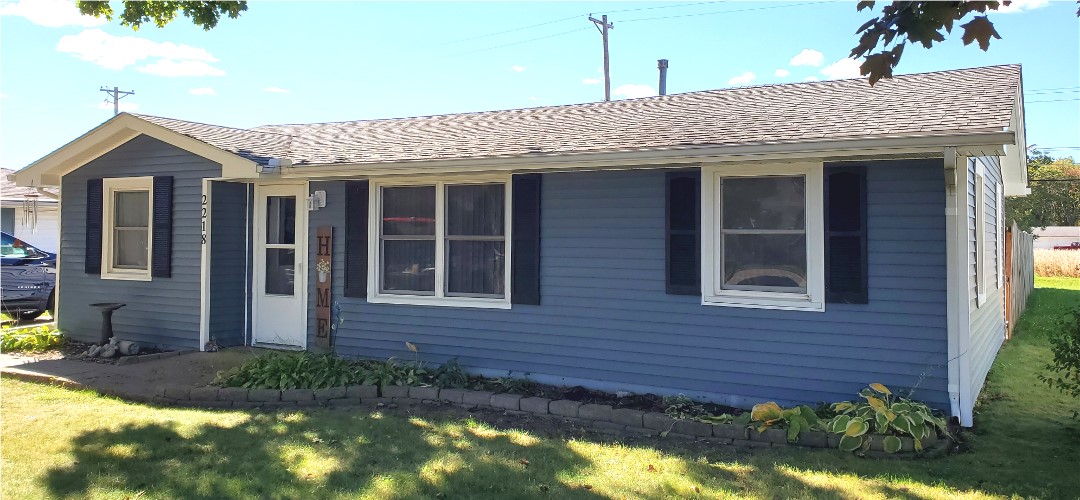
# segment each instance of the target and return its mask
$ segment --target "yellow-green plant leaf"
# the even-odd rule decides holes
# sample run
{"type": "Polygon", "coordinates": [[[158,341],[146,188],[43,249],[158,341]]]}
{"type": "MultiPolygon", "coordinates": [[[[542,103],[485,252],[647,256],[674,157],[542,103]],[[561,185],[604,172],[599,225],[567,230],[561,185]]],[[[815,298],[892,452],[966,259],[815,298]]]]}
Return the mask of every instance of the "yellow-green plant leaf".
{"type": "Polygon", "coordinates": [[[859,448],[863,443],[863,436],[845,436],[840,439],[839,445],[839,449],[846,451],[853,451],[859,448]]]}
{"type": "Polygon", "coordinates": [[[889,423],[893,422],[897,417],[897,414],[891,410],[887,410],[885,414],[886,417],[889,423]]]}
{"type": "Polygon", "coordinates": [[[795,443],[801,430],[802,424],[800,423],[800,419],[796,418],[791,421],[787,430],[787,441],[790,443],[795,443]]]}
{"type": "Polygon", "coordinates": [[[896,436],[885,436],[882,444],[885,452],[890,453],[895,453],[899,451],[902,446],[902,442],[900,438],[896,436]]]}
{"type": "Polygon", "coordinates": [[[921,440],[917,437],[915,437],[913,441],[914,441],[914,447],[915,451],[919,452],[923,451],[923,446],[921,440]]]}
{"type": "Polygon", "coordinates": [[[881,394],[892,395],[891,391],[887,387],[880,383],[872,383],[868,386],[874,390],[881,394]]]}
{"type": "Polygon", "coordinates": [[[764,421],[773,420],[781,418],[782,410],[778,404],[774,402],[767,402],[753,406],[751,413],[751,421],[764,421]]]}
{"type": "Polygon", "coordinates": [[[852,419],[847,425],[845,429],[845,436],[850,437],[854,437],[861,436],[867,432],[870,427],[866,421],[859,419],[852,419]]]}
{"type": "Polygon", "coordinates": [[[875,412],[882,413],[886,412],[886,406],[884,401],[875,397],[871,396],[866,398],[869,405],[873,408],[875,412]]]}
{"type": "Polygon", "coordinates": [[[852,402],[839,402],[832,405],[832,409],[837,412],[842,412],[851,408],[854,406],[852,402]]]}
{"type": "Polygon", "coordinates": [[[850,417],[847,415],[839,415],[833,419],[829,425],[829,430],[834,433],[841,433],[845,432],[847,426],[850,421],[850,417]]]}

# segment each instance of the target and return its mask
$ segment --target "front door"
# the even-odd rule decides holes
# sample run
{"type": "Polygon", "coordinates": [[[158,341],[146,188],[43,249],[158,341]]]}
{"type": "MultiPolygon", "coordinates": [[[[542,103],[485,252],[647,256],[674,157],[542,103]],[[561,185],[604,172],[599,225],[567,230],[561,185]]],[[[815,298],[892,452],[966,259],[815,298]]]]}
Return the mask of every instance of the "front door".
{"type": "Polygon", "coordinates": [[[253,310],[254,342],[261,345],[300,348],[306,348],[307,331],[305,266],[306,262],[306,190],[303,184],[290,185],[260,185],[256,187],[256,213],[253,280],[254,298],[253,310]]]}

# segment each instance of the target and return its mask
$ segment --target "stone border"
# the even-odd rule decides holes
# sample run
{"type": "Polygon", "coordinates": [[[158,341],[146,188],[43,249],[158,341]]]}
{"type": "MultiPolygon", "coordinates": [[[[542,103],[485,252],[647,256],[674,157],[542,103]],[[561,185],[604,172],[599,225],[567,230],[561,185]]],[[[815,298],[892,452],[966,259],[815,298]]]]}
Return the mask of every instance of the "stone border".
{"type": "MultiPolygon", "coordinates": [[[[760,433],[751,428],[732,424],[713,424],[692,420],[676,420],[665,414],[564,400],[554,400],[510,394],[460,389],[442,389],[435,387],[388,386],[381,389],[371,384],[313,390],[302,389],[286,390],[169,386],[161,387],[151,401],[158,404],[207,408],[253,408],[274,409],[289,408],[370,406],[384,404],[448,403],[467,409],[482,408],[519,414],[529,414],[558,418],[588,426],[603,432],[699,440],[742,448],[769,448],[780,447],[838,449],[840,435],[821,431],[803,431],[795,443],[788,443],[785,429],[769,429],[760,433]]],[[[860,453],[875,458],[930,456],[948,448],[949,440],[933,437],[924,441],[924,453],[916,454],[911,437],[902,437],[902,450],[894,454],[886,454],[882,448],[882,436],[873,435],[869,450],[860,453]]]]}
{"type": "Polygon", "coordinates": [[[120,356],[116,358],[115,365],[120,366],[146,362],[178,356],[196,353],[201,351],[195,350],[181,350],[179,351],[167,351],[159,353],[131,356],[120,356]]]}

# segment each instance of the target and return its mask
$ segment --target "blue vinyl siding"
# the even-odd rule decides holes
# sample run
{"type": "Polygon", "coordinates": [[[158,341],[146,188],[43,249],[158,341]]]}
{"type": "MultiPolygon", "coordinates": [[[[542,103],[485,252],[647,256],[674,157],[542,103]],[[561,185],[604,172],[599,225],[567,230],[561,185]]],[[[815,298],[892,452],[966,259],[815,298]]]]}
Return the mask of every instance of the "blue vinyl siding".
{"type": "Polygon", "coordinates": [[[824,313],[701,306],[699,297],[666,295],[664,273],[664,170],[641,170],[544,174],[542,204],[541,306],[514,305],[510,310],[498,310],[371,304],[362,299],[343,297],[345,194],[343,182],[312,182],[310,190],[327,190],[327,207],[310,213],[310,229],[331,224],[335,229],[333,293],[343,321],[335,339],[337,352],[357,357],[413,359],[403,342],[418,344],[423,360],[438,363],[455,356],[470,369],[492,374],[524,375],[546,383],[580,384],[603,389],[679,393],[745,406],[765,400],[810,402],[848,399],[869,382],[880,382],[898,389],[918,386],[915,396],[947,409],[945,224],[943,168],[940,160],[875,162],[868,170],[869,305],[828,304],[824,313]]]}
{"type": "Polygon", "coordinates": [[[199,347],[201,236],[201,178],[220,176],[221,169],[219,165],[148,136],[140,136],[62,177],[62,202],[64,209],[61,223],[60,270],[58,310],[59,327],[75,339],[96,341],[100,332],[101,314],[87,304],[98,302],[122,302],[128,305],[113,314],[114,333],[121,338],[158,346],[190,349],[199,347]],[[86,181],[92,178],[150,176],[155,175],[174,175],[172,277],[141,281],[109,280],[84,273],[86,181]]]}
{"type": "Polygon", "coordinates": [[[248,184],[224,182],[213,182],[211,199],[210,254],[210,299],[209,330],[210,338],[222,347],[244,345],[245,341],[247,305],[246,295],[248,276],[249,249],[247,243],[250,237],[248,225],[248,184]]]}

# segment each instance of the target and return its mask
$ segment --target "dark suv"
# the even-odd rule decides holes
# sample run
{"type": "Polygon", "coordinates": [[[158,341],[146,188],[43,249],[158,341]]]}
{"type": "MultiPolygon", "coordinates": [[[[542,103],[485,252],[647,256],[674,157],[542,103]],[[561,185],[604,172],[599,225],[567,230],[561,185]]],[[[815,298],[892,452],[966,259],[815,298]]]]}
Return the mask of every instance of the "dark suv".
{"type": "Polygon", "coordinates": [[[5,314],[20,320],[33,320],[48,311],[52,316],[55,301],[56,263],[56,255],[36,248],[3,231],[0,241],[0,288],[2,288],[2,309],[5,314]]]}

